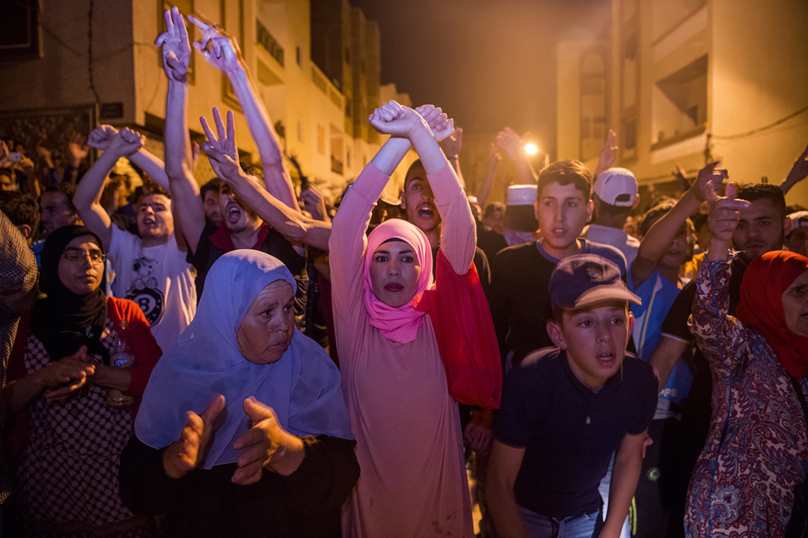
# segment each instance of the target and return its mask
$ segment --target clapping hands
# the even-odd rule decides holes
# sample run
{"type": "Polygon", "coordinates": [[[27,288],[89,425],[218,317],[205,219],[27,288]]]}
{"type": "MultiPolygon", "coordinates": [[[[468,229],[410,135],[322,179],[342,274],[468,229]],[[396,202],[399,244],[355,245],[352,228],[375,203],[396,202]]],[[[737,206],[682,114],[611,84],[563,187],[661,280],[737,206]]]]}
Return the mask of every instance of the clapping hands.
{"type": "MultiPolygon", "coordinates": [[[[303,440],[287,432],[280,424],[274,410],[251,397],[243,401],[243,410],[250,419],[250,429],[234,441],[233,448],[242,452],[237,461],[237,469],[232,478],[232,482],[244,485],[259,482],[265,467],[286,477],[297,469],[305,456],[303,440]]],[[[203,460],[214,432],[213,424],[225,407],[225,399],[223,395],[217,395],[205,411],[198,415],[192,411],[187,412],[188,421],[182,431],[179,439],[168,447],[163,455],[163,466],[167,475],[173,478],[182,478],[190,471],[196,469],[203,460]]]]}
{"type": "Polygon", "coordinates": [[[155,45],[162,48],[163,62],[164,68],[169,79],[178,82],[187,82],[190,61],[191,49],[184,18],[177,8],[165,11],[165,19],[167,31],[160,34],[155,41],[155,45]]]}
{"type": "Polygon", "coordinates": [[[257,401],[253,396],[243,401],[243,410],[250,419],[251,428],[234,442],[233,449],[243,451],[237,461],[238,467],[232,478],[232,482],[244,485],[259,482],[265,467],[283,476],[287,476],[297,470],[305,455],[303,441],[283,429],[273,409],[257,401]]]}

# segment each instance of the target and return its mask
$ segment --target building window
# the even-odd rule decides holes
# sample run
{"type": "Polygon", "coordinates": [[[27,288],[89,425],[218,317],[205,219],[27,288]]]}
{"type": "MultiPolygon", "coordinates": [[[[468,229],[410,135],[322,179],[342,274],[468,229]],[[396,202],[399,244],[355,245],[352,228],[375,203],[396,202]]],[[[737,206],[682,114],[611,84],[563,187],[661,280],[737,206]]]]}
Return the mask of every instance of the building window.
{"type": "Polygon", "coordinates": [[[0,11],[3,15],[0,19],[0,59],[33,59],[41,57],[41,40],[39,20],[39,2],[35,0],[16,0],[12,2],[2,2],[0,11]]]}
{"type": "Polygon", "coordinates": [[[656,82],[652,90],[652,143],[657,144],[684,136],[706,124],[707,118],[707,69],[708,61],[706,55],[677,71],[656,82]]]}
{"type": "Polygon", "coordinates": [[[304,141],[302,124],[299,118],[297,121],[297,138],[299,142],[303,142],[304,141]]]}
{"type": "Polygon", "coordinates": [[[297,46],[296,49],[296,62],[299,66],[302,65],[301,60],[301,50],[299,46],[297,46]]]}
{"type": "Polygon", "coordinates": [[[345,62],[349,64],[350,64],[351,59],[350,58],[350,49],[346,48],[345,51],[345,62]]]}
{"type": "Polygon", "coordinates": [[[326,142],[325,141],[325,130],[323,126],[318,124],[317,127],[317,150],[320,155],[325,155],[326,151],[325,146],[326,142]]]}

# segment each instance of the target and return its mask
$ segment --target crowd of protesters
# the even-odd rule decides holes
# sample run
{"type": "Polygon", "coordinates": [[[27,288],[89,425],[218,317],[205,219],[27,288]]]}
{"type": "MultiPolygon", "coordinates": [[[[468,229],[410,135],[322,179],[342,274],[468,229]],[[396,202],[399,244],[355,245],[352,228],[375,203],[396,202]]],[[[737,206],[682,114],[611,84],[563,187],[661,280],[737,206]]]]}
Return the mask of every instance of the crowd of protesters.
{"type": "Polygon", "coordinates": [[[726,183],[729,175],[716,161],[691,174],[679,169],[679,196],[643,201],[632,170],[614,167],[618,148],[610,130],[594,172],[578,161],[557,161],[534,173],[518,134],[506,127],[492,143],[490,167],[477,193],[468,192],[458,163],[463,133],[439,107],[383,104],[367,120],[387,141],[337,202],[308,182],[295,186],[280,144],[235,40],[216,27],[173,9],[165,12],[167,30],[157,38],[168,83],[163,161],[144,149],[145,138],[135,130],[102,125],[71,140],[68,160],[7,140],[0,143],[0,345],[2,353],[0,523],[7,536],[77,536],[613,537],[808,537],[808,208],[786,205],[785,192],[808,176],[808,147],[782,183],[726,183]],[[232,111],[200,119],[207,140],[200,146],[217,177],[195,176],[198,153],[188,134],[188,69],[193,53],[229,78],[260,156],[261,172],[240,160],[232,111]],[[502,152],[515,162],[518,178],[501,202],[488,203],[502,152]],[[420,157],[408,168],[398,201],[381,193],[410,149],[420,157]],[[199,27],[202,40],[190,43],[186,24],[199,27]],[[103,153],[88,167],[89,147],[103,153]]]}

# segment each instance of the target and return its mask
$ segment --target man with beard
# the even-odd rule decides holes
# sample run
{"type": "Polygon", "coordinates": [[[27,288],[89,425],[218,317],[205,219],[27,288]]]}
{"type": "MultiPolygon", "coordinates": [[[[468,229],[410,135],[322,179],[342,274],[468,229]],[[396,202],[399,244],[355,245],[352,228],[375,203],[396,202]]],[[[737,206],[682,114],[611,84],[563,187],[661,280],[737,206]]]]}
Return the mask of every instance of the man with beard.
{"type": "MultiPolygon", "coordinates": [[[[58,228],[69,225],[83,225],[81,218],[73,203],[73,197],[76,191],[76,185],[68,182],[61,182],[55,186],[47,188],[40,198],[41,221],[45,238],[58,228]]],[[[44,238],[34,242],[31,246],[39,265],[41,252],[44,245],[44,238]]],[[[33,229],[32,234],[37,232],[33,229]]]]}
{"type": "MultiPolygon", "coordinates": [[[[137,200],[137,235],[120,229],[112,223],[110,217],[96,199],[104,185],[106,177],[120,157],[131,155],[143,146],[145,137],[129,129],[121,129],[109,142],[103,154],[83,177],[74,197],[74,202],[86,226],[100,237],[117,274],[116,292],[118,296],[132,300],[140,306],[151,326],[152,334],[163,351],[173,346],[194,316],[196,308],[196,293],[191,272],[191,266],[185,259],[185,254],[179,250],[175,235],[170,196],[164,191],[157,189],[137,200]]],[[[89,139],[107,135],[101,126],[91,133],[89,139]]]]}

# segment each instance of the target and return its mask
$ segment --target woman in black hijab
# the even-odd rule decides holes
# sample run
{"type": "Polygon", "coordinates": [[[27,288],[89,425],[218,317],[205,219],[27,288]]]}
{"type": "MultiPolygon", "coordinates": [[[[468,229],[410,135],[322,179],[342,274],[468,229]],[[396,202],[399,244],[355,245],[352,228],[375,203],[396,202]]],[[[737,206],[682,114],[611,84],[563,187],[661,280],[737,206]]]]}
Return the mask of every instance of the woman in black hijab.
{"type": "Polygon", "coordinates": [[[21,330],[10,359],[5,397],[9,413],[25,416],[29,421],[17,462],[15,492],[7,523],[12,525],[7,530],[15,536],[38,536],[44,534],[56,536],[149,536],[155,534],[152,521],[135,516],[122,505],[118,493],[118,470],[121,452],[131,436],[134,416],[151,371],[161,354],[140,308],[133,301],[104,297],[104,259],[101,240],[84,226],[67,226],[54,231],[46,240],[42,254],[40,289],[47,296],[34,303],[29,322],[30,330],[21,330]],[[110,363],[111,350],[120,332],[136,359],[133,366],[115,368],[110,363]],[[135,398],[132,407],[110,407],[107,394],[112,388],[135,398]]]}

